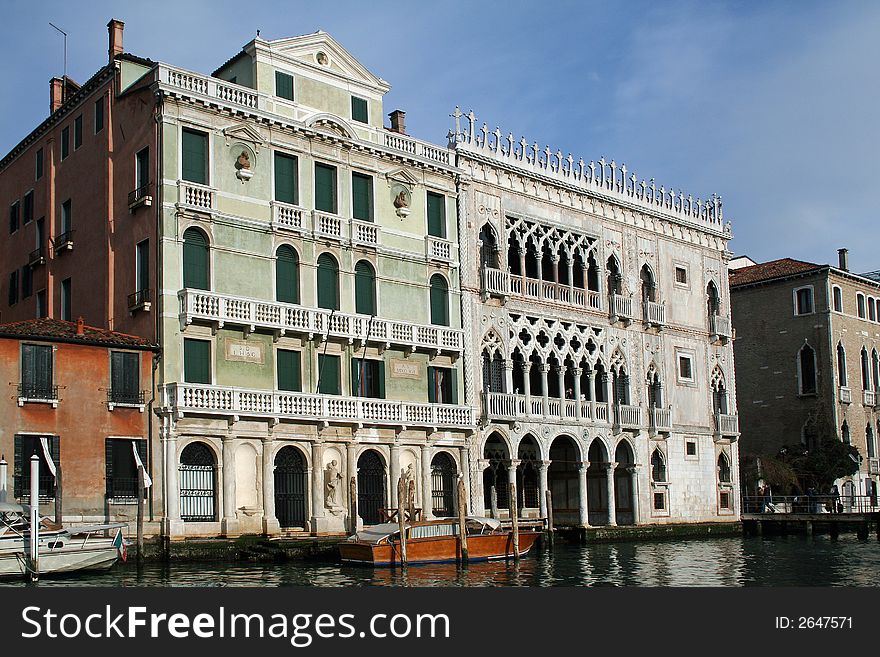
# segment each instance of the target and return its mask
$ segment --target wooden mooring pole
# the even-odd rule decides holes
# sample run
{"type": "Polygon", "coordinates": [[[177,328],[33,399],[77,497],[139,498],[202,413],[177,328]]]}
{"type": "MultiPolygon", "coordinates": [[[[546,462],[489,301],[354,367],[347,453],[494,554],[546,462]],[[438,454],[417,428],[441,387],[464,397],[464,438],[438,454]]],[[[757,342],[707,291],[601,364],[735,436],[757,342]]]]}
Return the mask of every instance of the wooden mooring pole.
{"type": "Polygon", "coordinates": [[[136,563],[141,566],[144,561],[144,506],[145,474],[143,465],[139,465],[137,475],[137,497],[136,546],[136,563]]]}
{"type": "Polygon", "coordinates": [[[31,457],[30,464],[30,537],[29,564],[29,577],[31,581],[36,581],[39,576],[39,529],[40,523],[39,500],[39,475],[40,459],[36,454],[31,457]]]}
{"type": "Polygon", "coordinates": [[[351,476],[349,484],[349,526],[350,534],[354,534],[357,533],[357,520],[358,516],[357,501],[357,480],[355,476],[351,476]]]}
{"type": "Polygon", "coordinates": [[[56,464],[55,483],[55,502],[54,506],[55,524],[59,526],[63,524],[63,491],[62,472],[61,463],[56,464]]]}
{"type": "Polygon", "coordinates": [[[406,529],[406,524],[404,515],[405,509],[406,485],[402,476],[398,481],[398,519],[399,529],[400,551],[400,562],[402,567],[407,567],[406,529]]]}
{"type": "Polygon", "coordinates": [[[509,482],[510,513],[512,524],[512,531],[513,553],[514,560],[518,563],[519,557],[519,537],[518,514],[516,494],[516,486],[514,482],[509,482]]]}
{"type": "Polygon", "coordinates": [[[460,553],[460,559],[463,564],[467,564],[469,559],[467,537],[466,517],[467,513],[467,495],[464,481],[461,477],[458,481],[458,513],[459,531],[460,553]]]}
{"type": "Polygon", "coordinates": [[[552,494],[549,488],[546,492],[547,522],[547,527],[548,545],[552,548],[554,544],[554,521],[553,517],[552,494]]]}

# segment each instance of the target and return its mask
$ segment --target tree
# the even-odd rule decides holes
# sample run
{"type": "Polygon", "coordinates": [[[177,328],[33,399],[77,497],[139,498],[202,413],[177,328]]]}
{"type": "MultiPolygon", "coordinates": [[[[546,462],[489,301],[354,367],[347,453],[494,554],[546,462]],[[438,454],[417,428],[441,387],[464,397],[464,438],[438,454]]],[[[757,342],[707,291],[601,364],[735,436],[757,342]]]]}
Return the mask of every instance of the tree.
{"type": "Polygon", "coordinates": [[[861,458],[857,449],[851,445],[834,439],[822,441],[815,450],[808,450],[802,444],[795,447],[784,446],[777,456],[781,461],[788,464],[794,471],[803,491],[813,486],[821,493],[828,492],[835,480],[857,473],[861,458]]]}

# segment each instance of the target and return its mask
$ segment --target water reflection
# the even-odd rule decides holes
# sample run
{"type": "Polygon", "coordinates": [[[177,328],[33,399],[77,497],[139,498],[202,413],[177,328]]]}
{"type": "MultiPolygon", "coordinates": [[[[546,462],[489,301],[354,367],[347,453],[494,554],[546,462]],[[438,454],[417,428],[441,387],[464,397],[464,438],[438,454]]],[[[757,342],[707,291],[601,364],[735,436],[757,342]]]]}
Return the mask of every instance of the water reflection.
{"type": "MultiPolygon", "coordinates": [[[[130,564],[116,567],[110,573],[41,581],[36,586],[232,586],[409,586],[413,587],[532,586],[786,586],[827,585],[880,586],[880,544],[875,540],[861,541],[853,536],[841,536],[837,541],[826,537],[734,537],[698,540],[627,543],[600,543],[582,546],[557,543],[554,552],[537,550],[518,564],[501,562],[477,563],[461,568],[453,564],[414,566],[407,569],[374,569],[329,562],[304,561],[279,564],[170,564],[150,563],[139,569],[130,564]]],[[[4,585],[21,586],[19,581],[6,581],[4,585]]]]}

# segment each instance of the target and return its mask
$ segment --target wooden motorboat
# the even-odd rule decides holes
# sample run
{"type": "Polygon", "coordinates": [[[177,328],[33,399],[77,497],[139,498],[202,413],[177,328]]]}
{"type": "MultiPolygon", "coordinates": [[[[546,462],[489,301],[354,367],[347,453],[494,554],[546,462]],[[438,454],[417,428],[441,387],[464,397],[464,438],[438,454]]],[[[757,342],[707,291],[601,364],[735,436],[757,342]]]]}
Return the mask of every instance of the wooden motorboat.
{"type": "MultiPolygon", "coordinates": [[[[73,528],[66,528],[56,525],[43,516],[38,532],[39,554],[39,576],[87,570],[107,570],[121,557],[125,559],[126,543],[121,533],[124,522],[73,528]]],[[[21,504],[0,503],[0,576],[24,576],[32,574],[32,565],[29,558],[31,543],[30,508],[21,504]]]]}
{"type": "MultiPolygon", "coordinates": [[[[454,562],[461,560],[461,545],[458,519],[445,519],[405,523],[407,558],[408,564],[454,562]]],[[[401,559],[400,528],[398,523],[385,523],[366,527],[352,536],[339,546],[342,561],[380,566],[400,565],[401,559]]],[[[503,526],[500,520],[480,517],[467,517],[466,522],[468,557],[469,561],[493,560],[513,558],[513,535],[511,529],[503,526]]],[[[527,554],[541,534],[542,524],[526,523],[519,532],[519,557],[527,554]]]]}

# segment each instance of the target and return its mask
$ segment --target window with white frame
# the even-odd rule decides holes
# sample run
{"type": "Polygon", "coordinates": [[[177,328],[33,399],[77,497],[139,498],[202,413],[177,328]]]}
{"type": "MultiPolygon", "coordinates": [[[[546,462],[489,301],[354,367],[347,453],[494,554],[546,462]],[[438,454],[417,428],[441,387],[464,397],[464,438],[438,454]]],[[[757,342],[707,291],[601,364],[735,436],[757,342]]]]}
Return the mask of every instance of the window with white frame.
{"type": "Polygon", "coordinates": [[[813,286],[805,286],[794,290],[794,307],[796,315],[805,315],[814,313],[813,290],[813,286]]]}
{"type": "Polygon", "coordinates": [[[694,361],[694,357],[692,353],[681,351],[676,351],[676,361],[677,365],[678,381],[682,383],[693,383],[695,380],[694,361]]]}
{"type": "Polygon", "coordinates": [[[857,302],[857,313],[858,317],[863,319],[866,318],[866,304],[865,295],[860,292],[856,294],[857,302]]]}
{"type": "Polygon", "coordinates": [[[840,287],[836,285],[832,287],[832,295],[833,309],[835,312],[842,313],[843,311],[842,291],[840,287]]]}
{"type": "Polygon", "coordinates": [[[678,286],[687,287],[689,278],[688,277],[688,270],[685,264],[675,264],[675,284],[678,286]]]}

